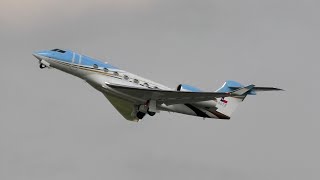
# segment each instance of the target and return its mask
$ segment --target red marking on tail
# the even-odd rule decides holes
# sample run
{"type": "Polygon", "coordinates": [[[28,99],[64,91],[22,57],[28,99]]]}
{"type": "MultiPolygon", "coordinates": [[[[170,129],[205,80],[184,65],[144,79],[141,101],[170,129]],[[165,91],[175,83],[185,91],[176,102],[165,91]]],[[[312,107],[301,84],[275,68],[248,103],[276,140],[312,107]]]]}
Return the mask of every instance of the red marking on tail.
{"type": "Polygon", "coordinates": [[[227,104],[229,102],[223,98],[225,97],[222,97],[220,101],[227,104]]]}

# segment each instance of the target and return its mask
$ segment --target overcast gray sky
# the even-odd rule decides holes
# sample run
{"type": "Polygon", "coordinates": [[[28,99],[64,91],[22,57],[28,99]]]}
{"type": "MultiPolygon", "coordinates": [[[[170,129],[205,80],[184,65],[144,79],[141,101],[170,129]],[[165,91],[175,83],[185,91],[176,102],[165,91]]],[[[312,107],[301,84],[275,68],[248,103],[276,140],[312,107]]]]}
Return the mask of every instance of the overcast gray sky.
{"type": "Polygon", "coordinates": [[[291,179],[320,179],[319,119],[316,115],[318,108],[319,77],[320,3],[315,0],[228,0],[203,0],[199,1],[179,0],[94,0],[90,1],[62,0],[49,1],[39,0],[18,1],[14,0],[0,0],[0,56],[2,64],[0,74],[0,179],[8,180],[101,179],[132,179],[147,180],[177,179],[192,180],[197,179],[248,180],[291,179]],[[118,67],[172,87],[182,83],[190,84],[209,91],[217,89],[226,80],[232,79],[247,84],[253,83],[260,86],[273,86],[283,88],[286,92],[266,93],[247,98],[234,114],[230,121],[208,119],[204,121],[200,118],[163,112],[152,118],[147,116],[140,124],[126,121],[101,94],[79,79],[55,70],[40,70],[32,52],[56,47],[69,49],[107,61],[118,67]]]}

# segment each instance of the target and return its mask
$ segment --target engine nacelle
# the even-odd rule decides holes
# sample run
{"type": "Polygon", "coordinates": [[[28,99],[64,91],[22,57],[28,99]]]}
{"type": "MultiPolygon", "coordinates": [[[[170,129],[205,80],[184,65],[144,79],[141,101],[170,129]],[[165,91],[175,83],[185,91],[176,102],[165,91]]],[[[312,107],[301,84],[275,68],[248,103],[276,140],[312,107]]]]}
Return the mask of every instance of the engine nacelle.
{"type": "Polygon", "coordinates": [[[201,92],[201,90],[195,87],[185,84],[180,84],[179,86],[178,84],[177,91],[184,91],[197,92],[201,92]]]}

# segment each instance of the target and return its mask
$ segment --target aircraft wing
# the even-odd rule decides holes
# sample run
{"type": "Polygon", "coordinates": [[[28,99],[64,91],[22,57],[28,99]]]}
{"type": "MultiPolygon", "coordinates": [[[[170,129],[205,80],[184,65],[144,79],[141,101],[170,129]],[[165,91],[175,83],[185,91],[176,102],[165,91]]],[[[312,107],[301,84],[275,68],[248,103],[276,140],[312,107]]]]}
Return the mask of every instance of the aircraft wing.
{"type": "Polygon", "coordinates": [[[108,94],[104,94],[105,96],[115,108],[124,118],[130,121],[137,121],[138,119],[131,114],[135,111],[135,107],[133,103],[121,98],[113,96],[108,94]]]}
{"type": "Polygon", "coordinates": [[[122,85],[110,83],[106,84],[114,91],[117,93],[121,93],[125,96],[129,96],[141,101],[143,103],[149,100],[153,100],[157,101],[157,103],[161,104],[163,103],[167,105],[178,104],[193,103],[202,101],[215,100],[216,98],[227,97],[241,96],[252,89],[255,85],[246,86],[248,87],[239,88],[231,92],[198,92],[180,91],[166,90],[156,89],[142,88],[122,85]]]}

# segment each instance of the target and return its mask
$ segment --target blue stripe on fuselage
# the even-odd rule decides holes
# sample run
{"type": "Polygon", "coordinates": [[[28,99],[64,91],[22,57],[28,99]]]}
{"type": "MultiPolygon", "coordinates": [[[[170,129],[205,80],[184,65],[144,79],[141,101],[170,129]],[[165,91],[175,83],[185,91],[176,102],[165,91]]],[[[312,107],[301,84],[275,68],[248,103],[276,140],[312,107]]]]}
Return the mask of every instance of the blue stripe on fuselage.
{"type": "Polygon", "coordinates": [[[94,64],[98,65],[99,68],[117,69],[119,69],[109,64],[101,62],[101,61],[94,59],[84,55],[82,55],[81,64],[81,65],[88,66],[93,66],[94,64]]]}

